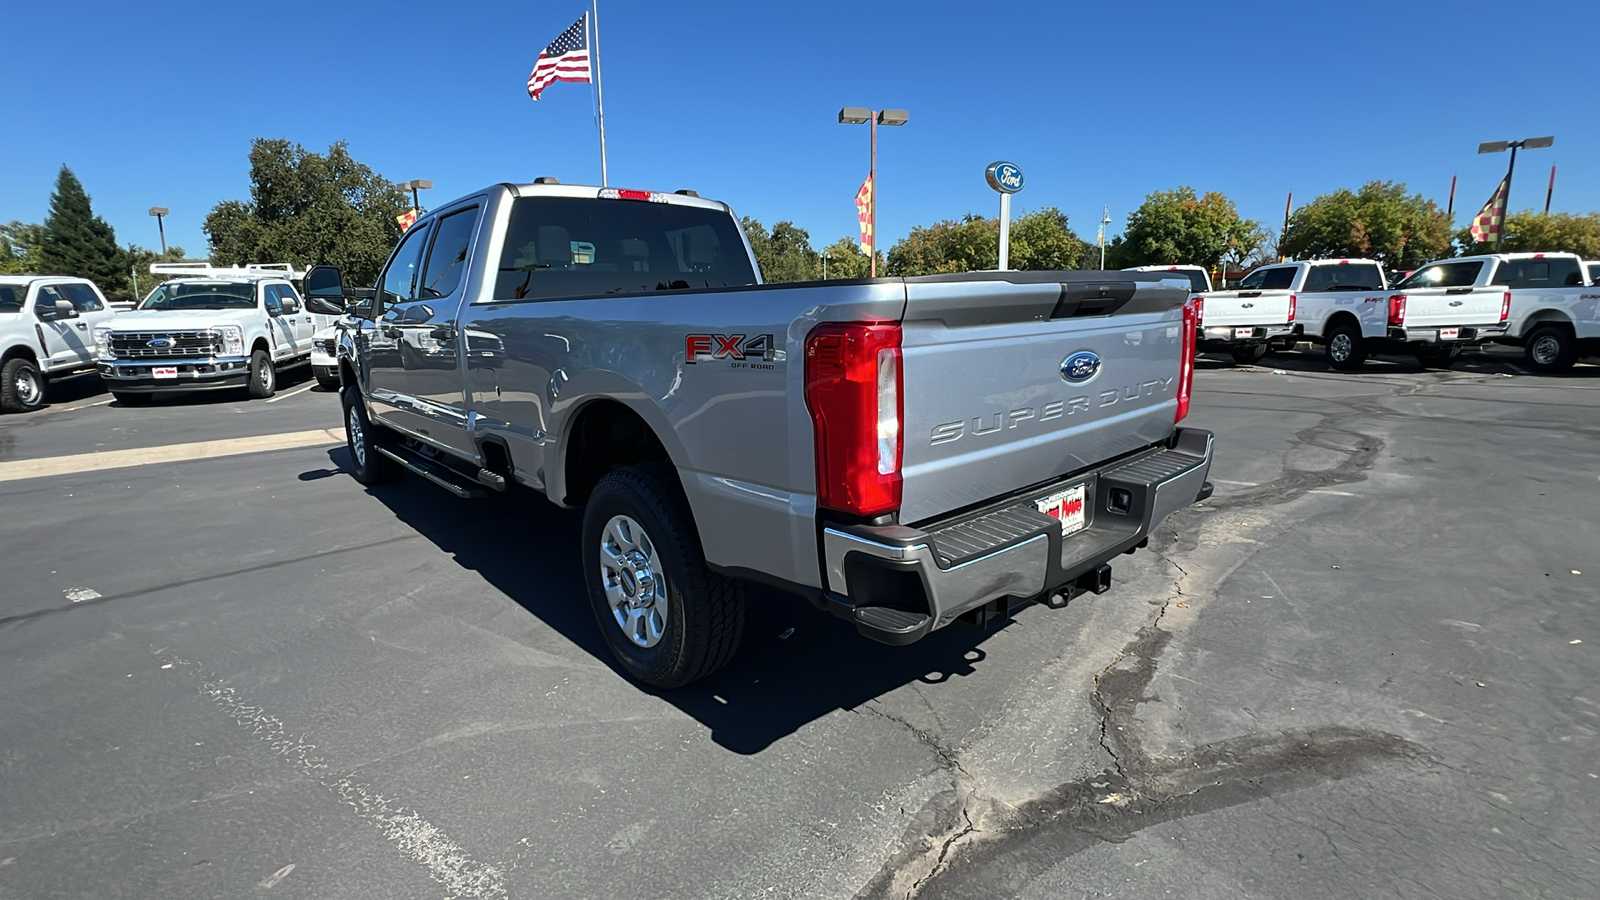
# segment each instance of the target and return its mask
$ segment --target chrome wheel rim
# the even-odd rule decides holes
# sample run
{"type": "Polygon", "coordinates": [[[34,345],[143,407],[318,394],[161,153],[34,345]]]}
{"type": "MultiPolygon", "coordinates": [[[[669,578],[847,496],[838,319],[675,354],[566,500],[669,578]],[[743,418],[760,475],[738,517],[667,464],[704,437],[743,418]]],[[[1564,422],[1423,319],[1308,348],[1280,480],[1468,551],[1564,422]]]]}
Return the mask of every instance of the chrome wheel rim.
{"type": "Polygon", "coordinates": [[[629,516],[618,515],[612,517],[601,532],[600,561],[601,577],[606,599],[614,621],[631,642],[641,648],[655,647],[664,636],[668,620],[667,584],[655,545],[643,528],[629,516]]]}
{"type": "Polygon", "coordinates": [[[15,376],[14,388],[20,402],[25,406],[32,407],[42,402],[43,394],[43,388],[36,373],[25,368],[15,376]]]}
{"type": "Polygon", "coordinates": [[[259,382],[265,390],[270,391],[274,388],[275,371],[270,360],[262,360],[258,365],[257,376],[259,382]]]}
{"type": "Polygon", "coordinates": [[[366,460],[366,451],[364,443],[364,434],[358,409],[352,405],[349,409],[347,416],[347,428],[351,453],[359,467],[364,467],[366,460]]]}
{"type": "Polygon", "coordinates": [[[1545,335],[1536,340],[1532,347],[1532,356],[1535,362],[1540,365],[1552,365],[1558,357],[1560,348],[1559,341],[1549,335],[1545,335]]]}
{"type": "Polygon", "coordinates": [[[1341,333],[1334,336],[1330,339],[1328,346],[1330,357],[1337,361],[1342,362],[1348,360],[1352,349],[1352,342],[1350,337],[1346,334],[1341,333]]]}

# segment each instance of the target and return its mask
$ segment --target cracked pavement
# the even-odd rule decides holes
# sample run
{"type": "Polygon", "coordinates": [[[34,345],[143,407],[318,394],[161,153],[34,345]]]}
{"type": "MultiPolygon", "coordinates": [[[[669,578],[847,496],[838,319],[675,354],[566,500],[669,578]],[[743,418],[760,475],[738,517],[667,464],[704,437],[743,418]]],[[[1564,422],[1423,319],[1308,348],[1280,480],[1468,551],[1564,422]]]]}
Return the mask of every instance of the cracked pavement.
{"type": "MultiPolygon", "coordinates": [[[[1377,361],[1358,374],[1331,374],[1313,354],[1292,354],[1240,369],[1203,359],[1190,424],[1217,431],[1216,496],[1166,523],[1146,551],[1114,561],[1115,588],[1056,611],[1033,605],[988,633],[949,628],[910,648],[882,648],[796,600],[754,590],[745,646],[727,671],[682,693],[643,692],[612,670],[579,594],[574,516],[533,502],[459,503],[416,481],[369,493],[335,471],[343,452],[308,449],[0,484],[0,535],[12,549],[0,601],[0,897],[434,896],[937,897],[1580,897],[1600,881],[1600,611],[1600,368],[1582,365],[1568,378],[1526,377],[1502,355],[1471,354],[1448,373],[1377,361]]],[[[133,427],[132,411],[100,407],[0,419],[0,445],[17,458],[77,452],[83,435],[133,427]]],[[[193,441],[266,426],[248,404],[158,406],[152,420],[193,441]]],[[[271,428],[290,431],[338,422],[336,398],[315,392],[271,409],[271,428]]]]}

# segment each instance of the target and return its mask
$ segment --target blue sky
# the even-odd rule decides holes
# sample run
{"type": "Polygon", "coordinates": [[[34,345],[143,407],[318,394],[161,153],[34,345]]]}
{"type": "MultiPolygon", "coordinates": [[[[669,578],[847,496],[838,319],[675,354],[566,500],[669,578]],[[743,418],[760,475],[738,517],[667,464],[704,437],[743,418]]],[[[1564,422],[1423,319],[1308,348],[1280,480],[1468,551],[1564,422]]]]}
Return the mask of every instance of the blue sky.
{"type": "MultiPolygon", "coordinates": [[[[1017,208],[1060,207],[1090,239],[1105,204],[1117,230],[1146,193],[1183,184],[1228,193],[1245,215],[1277,228],[1289,190],[1299,204],[1330,190],[1389,178],[1445,203],[1452,174],[1459,175],[1457,223],[1465,223],[1503,175],[1506,156],[1475,156],[1478,142],[1555,133],[1555,147],[1520,154],[1512,208],[1542,207],[1551,164],[1559,164],[1554,210],[1600,211],[1600,124],[1591,36],[1600,31],[1600,4],[1575,2],[1122,3],[770,2],[601,0],[601,47],[612,185],[700,191],[766,223],[793,219],[819,246],[856,231],[852,198],[868,167],[868,128],[836,124],[841,105],[908,108],[909,125],[879,130],[880,230],[884,249],[915,225],[998,207],[981,173],[996,158],[1018,162],[1028,177],[1017,208]]],[[[16,3],[6,14],[7,87],[0,94],[0,220],[42,221],[59,165],[71,166],[123,243],[158,244],[149,206],[169,206],[168,241],[204,253],[203,217],[219,200],[248,197],[247,150],[252,136],[284,137],[318,150],[342,138],[356,157],[393,180],[434,180],[426,206],[494,182],[554,175],[569,183],[599,183],[590,86],[556,83],[534,104],[523,87],[538,51],[584,11],[583,1],[398,3],[16,3]]]]}

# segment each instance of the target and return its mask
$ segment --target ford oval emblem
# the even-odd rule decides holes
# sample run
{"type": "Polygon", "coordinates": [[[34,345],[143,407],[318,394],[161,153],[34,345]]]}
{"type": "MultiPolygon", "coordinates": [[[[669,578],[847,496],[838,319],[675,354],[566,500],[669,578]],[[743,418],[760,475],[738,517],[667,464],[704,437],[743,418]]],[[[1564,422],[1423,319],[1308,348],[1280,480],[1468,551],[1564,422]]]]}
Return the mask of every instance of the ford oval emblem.
{"type": "Polygon", "coordinates": [[[1080,351],[1066,357],[1062,362],[1060,369],[1062,378],[1071,383],[1084,383],[1094,378],[1101,369],[1101,358],[1095,353],[1091,351],[1080,351]]]}
{"type": "Polygon", "coordinates": [[[1025,182],[1023,173],[1019,166],[1013,163],[1001,161],[997,161],[989,165],[985,171],[986,180],[991,188],[998,192],[1010,194],[1020,191],[1023,187],[1025,182]]]}
{"type": "Polygon", "coordinates": [[[164,349],[170,347],[173,342],[167,338],[154,338],[146,342],[147,347],[155,349],[164,349]]]}

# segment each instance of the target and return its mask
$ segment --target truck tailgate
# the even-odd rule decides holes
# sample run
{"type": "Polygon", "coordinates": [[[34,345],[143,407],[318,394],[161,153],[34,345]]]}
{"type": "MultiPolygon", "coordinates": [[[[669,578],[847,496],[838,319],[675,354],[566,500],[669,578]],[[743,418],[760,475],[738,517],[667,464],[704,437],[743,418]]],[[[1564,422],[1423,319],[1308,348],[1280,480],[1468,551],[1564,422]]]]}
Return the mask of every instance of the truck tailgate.
{"type": "Polygon", "coordinates": [[[1456,326],[1490,325],[1498,323],[1506,291],[1505,287],[1489,286],[1473,288],[1429,288],[1405,291],[1406,303],[1404,322],[1406,327],[1456,326]]]}
{"type": "Polygon", "coordinates": [[[1205,295],[1202,322],[1208,338],[1226,338],[1232,335],[1211,332],[1210,329],[1235,326],[1287,324],[1289,320],[1290,300],[1291,292],[1286,290],[1273,290],[1257,292],[1219,292],[1205,295]]]}
{"type": "Polygon", "coordinates": [[[907,304],[903,326],[903,523],[914,524],[1081,470],[1169,438],[1173,429],[1182,354],[1182,308],[1188,293],[1151,275],[1055,272],[907,279],[907,304]]]}

